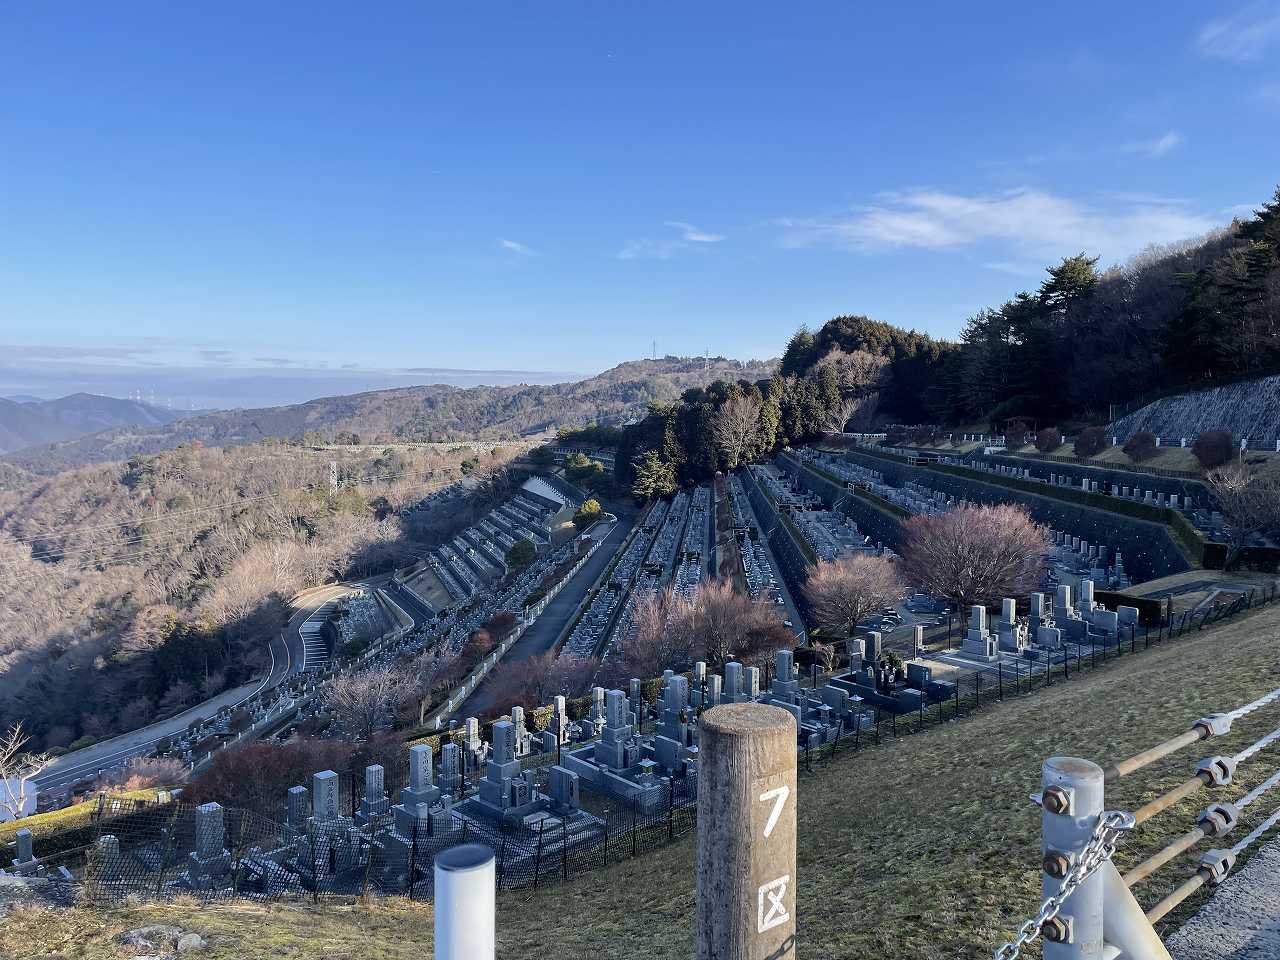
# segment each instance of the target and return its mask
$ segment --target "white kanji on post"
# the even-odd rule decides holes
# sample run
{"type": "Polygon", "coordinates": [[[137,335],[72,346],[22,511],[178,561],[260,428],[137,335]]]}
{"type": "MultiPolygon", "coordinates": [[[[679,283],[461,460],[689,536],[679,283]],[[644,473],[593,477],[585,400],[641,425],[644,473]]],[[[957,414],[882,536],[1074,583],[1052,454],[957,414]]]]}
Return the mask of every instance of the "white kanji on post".
{"type": "Polygon", "coordinates": [[[758,887],[758,932],[762,933],[789,920],[789,914],[784,902],[790,878],[788,874],[758,887]]]}

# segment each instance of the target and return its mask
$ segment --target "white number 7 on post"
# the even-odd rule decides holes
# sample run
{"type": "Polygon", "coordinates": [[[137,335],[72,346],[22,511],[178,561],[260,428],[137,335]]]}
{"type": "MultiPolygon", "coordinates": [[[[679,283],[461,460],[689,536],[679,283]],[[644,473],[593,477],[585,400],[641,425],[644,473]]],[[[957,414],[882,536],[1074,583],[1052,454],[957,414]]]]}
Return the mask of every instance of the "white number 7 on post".
{"type": "Polygon", "coordinates": [[[774,806],[769,815],[763,831],[764,838],[769,838],[785,806],[790,791],[788,786],[784,785],[767,791],[760,795],[759,800],[763,802],[774,801],[774,806]]]}

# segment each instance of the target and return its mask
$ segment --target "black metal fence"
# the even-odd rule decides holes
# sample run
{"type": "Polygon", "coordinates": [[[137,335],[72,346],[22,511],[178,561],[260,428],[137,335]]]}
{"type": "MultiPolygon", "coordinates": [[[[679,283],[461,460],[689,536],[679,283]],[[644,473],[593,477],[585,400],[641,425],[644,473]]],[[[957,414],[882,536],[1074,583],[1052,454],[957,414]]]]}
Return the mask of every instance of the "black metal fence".
{"type": "MultiPolygon", "coordinates": [[[[163,898],[183,893],[205,899],[307,899],[375,893],[430,900],[435,854],[461,842],[484,842],[495,851],[498,888],[529,892],[642,855],[687,836],[696,825],[696,793],[679,780],[671,781],[649,802],[619,800],[582,782],[579,809],[567,816],[499,823],[468,814],[465,801],[450,819],[430,825],[418,820],[408,835],[397,832],[393,816],[383,813],[362,824],[356,817],[359,784],[345,776],[341,809],[352,814],[324,824],[308,820],[293,826],[249,809],[226,807],[218,843],[201,835],[199,809],[190,803],[102,799],[67,828],[34,838],[40,873],[67,897],[79,896],[94,902],[118,902],[127,897],[163,898]]],[[[1280,599],[1280,591],[1275,584],[1176,617],[1155,627],[1133,626],[1107,642],[1071,643],[1056,658],[1000,663],[959,678],[952,697],[931,702],[908,714],[875,709],[873,723],[855,724],[821,747],[800,752],[801,774],[818,776],[832,758],[960,718],[1009,698],[1032,694],[1107,663],[1161,645],[1280,599]]],[[[543,793],[553,756],[537,756],[528,761],[537,788],[543,793]]],[[[0,857],[6,865],[14,856],[12,843],[0,848],[0,857]]]]}

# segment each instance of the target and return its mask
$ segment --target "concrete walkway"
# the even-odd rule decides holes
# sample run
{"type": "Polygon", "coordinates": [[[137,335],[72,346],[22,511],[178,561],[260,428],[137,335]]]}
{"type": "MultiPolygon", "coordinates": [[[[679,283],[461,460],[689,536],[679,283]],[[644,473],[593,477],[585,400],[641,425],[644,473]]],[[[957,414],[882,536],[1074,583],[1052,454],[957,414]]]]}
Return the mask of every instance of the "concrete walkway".
{"type": "MultiPolygon", "coordinates": [[[[573,616],[579,605],[604,571],[635,522],[635,514],[618,515],[618,521],[592,557],[547,605],[543,612],[510,649],[502,660],[503,665],[528,659],[541,654],[553,646],[569,618],[573,616]]],[[[456,716],[461,717],[475,716],[493,705],[493,683],[483,681],[457,711],[456,716]]]]}
{"type": "Polygon", "coordinates": [[[1174,960],[1261,960],[1280,957],[1280,839],[1273,839],[1248,860],[1244,867],[1230,876],[1194,917],[1166,939],[1165,944],[1174,960]]]}

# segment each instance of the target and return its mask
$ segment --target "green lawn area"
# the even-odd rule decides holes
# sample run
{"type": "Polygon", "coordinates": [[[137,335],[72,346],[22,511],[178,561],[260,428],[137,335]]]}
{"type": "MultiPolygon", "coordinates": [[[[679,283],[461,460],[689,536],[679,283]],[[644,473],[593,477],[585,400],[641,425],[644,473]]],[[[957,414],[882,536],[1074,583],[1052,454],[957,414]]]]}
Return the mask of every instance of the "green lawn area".
{"type": "MultiPolygon", "coordinates": [[[[14,834],[23,827],[30,829],[35,836],[51,833],[73,825],[78,825],[91,818],[98,805],[98,800],[95,798],[60,809],[30,816],[17,821],[11,821],[0,824],[0,844],[12,843],[14,834]]],[[[140,799],[152,801],[156,799],[157,787],[131,791],[121,791],[110,795],[111,799],[133,800],[140,799]]]]}
{"type": "MultiPolygon", "coordinates": [[[[1280,685],[1280,608],[1279,604],[1223,625],[1117,661],[1064,683],[981,709],[962,720],[818,764],[801,778],[799,800],[798,955],[807,958],[984,958],[1039,905],[1039,811],[1026,798],[1038,788],[1040,763],[1050,754],[1078,755],[1104,763],[1130,755],[1186,728],[1200,715],[1232,708],[1280,685]]],[[[330,908],[172,905],[111,911],[19,912],[0,927],[0,956],[122,957],[108,941],[113,930],[163,920],[212,936],[209,960],[257,956],[393,958],[424,955],[430,943],[430,907],[388,903],[330,908]],[[256,949],[257,937],[269,938],[270,948],[256,949]]],[[[688,958],[692,939],[694,841],[689,840],[543,891],[502,894],[498,907],[499,954],[504,960],[572,955],[618,958],[688,958]]],[[[1190,776],[1197,760],[1214,753],[1230,754],[1280,724],[1280,708],[1272,707],[1239,722],[1231,734],[1170,757],[1111,788],[1108,806],[1131,809],[1190,776]]],[[[1121,849],[1117,863],[1123,870],[1192,826],[1192,816],[1215,798],[1235,798],[1277,768],[1279,745],[1241,766],[1235,786],[1199,793],[1143,827],[1121,849]]],[[[1148,906],[1192,872],[1196,858],[1183,858],[1134,891],[1148,906]]],[[[1279,791],[1251,807],[1236,838],[1280,805],[1279,791]]],[[[1188,915],[1203,893],[1168,918],[1175,925],[1188,915]]]]}

